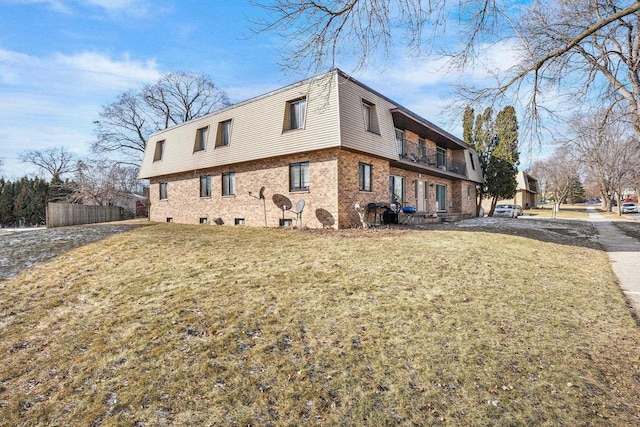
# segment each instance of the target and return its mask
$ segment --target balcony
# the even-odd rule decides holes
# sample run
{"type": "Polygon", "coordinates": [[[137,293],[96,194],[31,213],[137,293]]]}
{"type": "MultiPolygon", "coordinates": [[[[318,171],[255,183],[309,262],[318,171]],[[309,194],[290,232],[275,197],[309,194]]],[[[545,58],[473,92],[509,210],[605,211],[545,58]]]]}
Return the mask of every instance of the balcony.
{"type": "Polygon", "coordinates": [[[397,139],[397,144],[399,160],[406,162],[411,162],[420,165],[464,176],[466,176],[466,163],[448,156],[443,152],[426,148],[425,146],[414,143],[407,140],[401,140],[397,139]]]}

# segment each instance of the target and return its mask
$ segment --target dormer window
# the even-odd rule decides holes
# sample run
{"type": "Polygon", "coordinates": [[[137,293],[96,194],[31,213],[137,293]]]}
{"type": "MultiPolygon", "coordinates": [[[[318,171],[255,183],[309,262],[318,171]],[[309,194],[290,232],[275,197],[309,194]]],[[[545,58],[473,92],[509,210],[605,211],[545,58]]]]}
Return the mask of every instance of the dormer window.
{"type": "Polygon", "coordinates": [[[230,141],[232,128],[232,120],[227,120],[218,123],[218,129],[216,141],[216,147],[226,146],[230,145],[230,141]]]}
{"type": "Polygon", "coordinates": [[[300,129],[304,128],[305,124],[306,108],[306,98],[301,98],[296,100],[288,101],[286,105],[285,117],[283,129],[286,130],[300,129]]]}
{"type": "Polygon", "coordinates": [[[380,134],[379,124],[377,114],[376,106],[372,103],[363,99],[362,101],[364,122],[366,130],[373,133],[380,134]]]}
{"type": "Polygon", "coordinates": [[[201,151],[205,150],[207,142],[209,127],[207,127],[209,126],[198,129],[196,133],[196,137],[194,147],[194,152],[201,151]]]}
{"type": "Polygon", "coordinates": [[[162,141],[157,141],[156,144],[154,154],[154,162],[162,160],[163,156],[165,141],[166,140],[160,140],[162,141]]]}

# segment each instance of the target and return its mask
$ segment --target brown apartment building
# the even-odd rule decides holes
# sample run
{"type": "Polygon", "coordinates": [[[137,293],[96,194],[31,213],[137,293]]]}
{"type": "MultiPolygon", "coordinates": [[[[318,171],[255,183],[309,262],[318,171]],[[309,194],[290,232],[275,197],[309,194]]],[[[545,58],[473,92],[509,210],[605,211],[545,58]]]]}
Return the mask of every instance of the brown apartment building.
{"type": "Polygon", "coordinates": [[[159,222],[170,221],[185,223],[214,223],[230,225],[275,226],[291,223],[297,203],[304,199],[305,205],[301,217],[303,227],[349,228],[362,224],[355,205],[402,203],[421,212],[475,214],[476,187],[482,180],[477,154],[470,146],[442,129],[336,69],[154,134],[149,137],[139,177],[150,180],[150,220],[159,222]]]}

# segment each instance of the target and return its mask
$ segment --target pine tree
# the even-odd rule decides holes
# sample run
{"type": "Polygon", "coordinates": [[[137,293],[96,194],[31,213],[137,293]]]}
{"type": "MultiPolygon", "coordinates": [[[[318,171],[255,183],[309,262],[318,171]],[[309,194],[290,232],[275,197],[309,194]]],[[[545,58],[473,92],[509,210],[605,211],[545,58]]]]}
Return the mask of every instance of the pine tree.
{"type": "Polygon", "coordinates": [[[14,202],[14,187],[13,183],[9,181],[5,181],[2,187],[0,194],[0,225],[3,227],[10,227],[15,224],[14,209],[13,210],[14,202]]]}
{"type": "Polygon", "coordinates": [[[470,106],[466,106],[463,116],[463,139],[466,143],[470,145],[474,145],[473,138],[473,129],[475,114],[474,109],[470,106]]]}
{"type": "MultiPolygon", "coordinates": [[[[485,182],[477,194],[477,212],[479,213],[482,198],[491,197],[492,201],[489,216],[492,214],[498,199],[510,198],[514,196],[517,186],[515,178],[519,161],[518,140],[518,127],[515,108],[508,106],[499,112],[495,120],[493,118],[493,112],[492,108],[486,108],[482,114],[478,114],[475,120],[470,144],[474,147],[479,157],[485,182]]],[[[463,125],[465,137],[468,137],[468,131],[472,109],[468,106],[463,117],[463,125]]]]}

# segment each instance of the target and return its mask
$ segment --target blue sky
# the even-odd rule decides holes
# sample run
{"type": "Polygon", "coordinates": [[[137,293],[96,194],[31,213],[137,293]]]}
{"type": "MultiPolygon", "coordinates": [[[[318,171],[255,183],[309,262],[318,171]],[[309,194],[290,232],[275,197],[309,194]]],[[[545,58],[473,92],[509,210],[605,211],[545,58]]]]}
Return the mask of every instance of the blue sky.
{"type": "MultiPolygon", "coordinates": [[[[0,0],[0,147],[0,158],[5,162],[0,173],[9,180],[38,172],[33,168],[18,161],[18,154],[24,150],[63,146],[79,156],[87,156],[94,133],[93,121],[97,119],[102,105],[111,103],[123,92],[155,81],[162,72],[185,71],[207,74],[221,88],[227,91],[232,102],[238,102],[307,77],[301,73],[284,72],[278,64],[283,40],[276,34],[252,35],[249,21],[263,13],[246,1],[146,0],[0,0]]],[[[485,79],[486,71],[470,71],[463,75],[454,75],[445,68],[442,59],[408,57],[400,50],[393,53],[387,63],[377,64],[352,75],[376,90],[461,137],[460,123],[451,123],[444,112],[452,97],[452,84],[461,79],[485,79]]],[[[512,62],[508,49],[493,49],[483,60],[490,67],[503,68],[512,62]]],[[[349,64],[336,64],[347,73],[352,73],[349,64]]]]}

